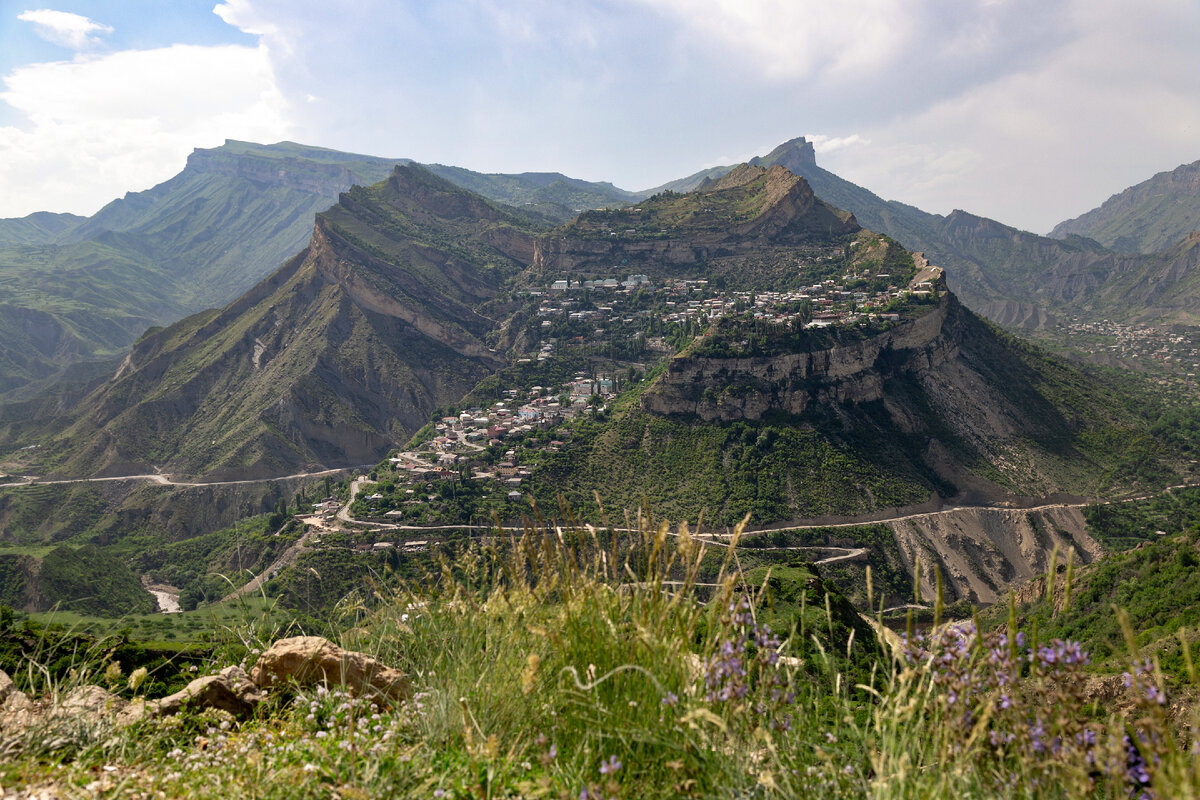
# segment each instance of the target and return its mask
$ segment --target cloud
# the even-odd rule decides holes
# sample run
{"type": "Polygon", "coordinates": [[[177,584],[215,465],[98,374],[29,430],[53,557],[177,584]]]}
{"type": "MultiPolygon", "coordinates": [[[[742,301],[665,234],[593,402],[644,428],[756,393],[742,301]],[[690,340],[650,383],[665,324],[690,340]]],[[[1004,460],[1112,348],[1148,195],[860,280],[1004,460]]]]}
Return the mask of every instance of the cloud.
{"type": "Polygon", "coordinates": [[[805,137],[813,146],[817,153],[825,154],[857,145],[867,145],[871,142],[856,134],[840,137],[835,137],[819,134],[811,134],[805,137]]]}
{"type": "Polygon", "coordinates": [[[1193,43],[1200,37],[1200,9],[1165,0],[1150,0],[1131,6],[1121,0],[1080,0],[1070,9],[1071,40],[1043,62],[863,129],[871,145],[831,153],[824,166],[882,195],[940,213],[960,208],[1040,233],[1099,204],[1107,197],[1154,174],[1200,158],[1200,73],[1193,43]]]}
{"type": "Polygon", "coordinates": [[[40,63],[19,68],[6,75],[0,99],[24,117],[24,125],[0,127],[0,216],[18,216],[42,209],[89,214],[125,191],[147,188],[176,174],[193,148],[216,146],[228,138],[275,142],[293,134],[288,105],[276,85],[270,62],[261,48],[231,45],[209,47],[176,45],[164,48],[125,51],[61,62],[40,63]]]}
{"type": "Polygon", "coordinates": [[[1063,3],[1052,0],[1000,0],[996,2],[966,3],[957,0],[790,0],[635,0],[676,21],[688,46],[709,51],[743,70],[752,82],[768,81],[784,92],[804,91],[857,102],[859,116],[884,116],[911,103],[964,89],[1039,60],[1044,52],[1067,35],[1060,23],[1063,3]]]}
{"type": "Polygon", "coordinates": [[[25,10],[17,16],[19,20],[32,23],[38,36],[52,43],[57,44],[76,50],[83,50],[99,42],[99,38],[93,34],[105,34],[114,32],[112,27],[77,14],[47,9],[25,10]]]}

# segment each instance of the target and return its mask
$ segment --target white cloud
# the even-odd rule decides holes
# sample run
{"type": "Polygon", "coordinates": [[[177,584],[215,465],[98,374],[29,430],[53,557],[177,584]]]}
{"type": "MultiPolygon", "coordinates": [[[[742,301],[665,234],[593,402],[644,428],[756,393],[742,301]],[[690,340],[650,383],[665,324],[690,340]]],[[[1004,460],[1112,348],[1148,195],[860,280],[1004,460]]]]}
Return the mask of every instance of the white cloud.
{"type": "Polygon", "coordinates": [[[840,137],[832,137],[820,134],[810,134],[805,137],[813,146],[817,153],[826,154],[857,145],[867,145],[871,142],[856,134],[840,137]]]}
{"type": "Polygon", "coordinates": [[[114,32],[112,27],[77,14],[47,9],[25,10],[17,16],[19,20],[32,23],[38,36],[48,41],[76,50],[83,50],[97,43],[100,39],[94,34],[105,34],[114,32]]]}
{"type": "Polygon", "coordinates": [[[40,209],[90,214],[107,201],[128,191],[147,188],[176,174],[193,148],[220,145],[227,137],[272,142],[292,135],[288,106],[276,85],[271,66],[262,48],[229,45],[208,47],[176,45],[167,48],[131,51],[19,67],[5,77],[0,99],[25,117],[24,125],[0,127],[0,216],[20,216],[40,209]]]}
{"type": "Polygon", "coordinates": [[[884,196],[940,213],[959,208],[1042,233],[1058,222],[1099,205],[1107,197],[1158,172],[1200,158],[1200,74],[1193,44],[1200,35],[1200,9],[1165,0],[1148,0],[1133,7],[1120,0],[1080,0],[1072,9],[1071,23],[1076,35],[1047,61],[863,130],[872,145],[833,153],[824,166],[884,196]]]}

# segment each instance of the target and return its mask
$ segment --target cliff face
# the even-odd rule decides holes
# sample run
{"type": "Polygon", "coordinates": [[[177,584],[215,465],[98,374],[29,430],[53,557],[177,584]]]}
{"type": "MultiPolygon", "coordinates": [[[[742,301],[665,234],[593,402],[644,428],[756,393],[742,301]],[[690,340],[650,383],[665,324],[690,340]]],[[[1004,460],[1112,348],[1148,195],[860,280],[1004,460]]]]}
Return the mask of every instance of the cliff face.
{"type": "Polygon", "coordinates": [[[204,174],[247,179],[266,186],[291,189],[327,197],[334,197],[356,182],[356,176],[347,165],[336,163],[319,163],[290,158],[277,158],[247,153],[232,154],[219,149],[197,149],[190,154],[185,168],[204,174]]]}
{"type": "Polygon", "coordinates": [[[862,403],[884,400],[884,379],[888,370],[935,370],[958,357],[958,347],[954,327],[946,322],[958,305],[953,295],[947,293],[935,310],[874,337],[821,351],[752,358],[695,358],[686,356],[673,359],[659,384],[642,398],[643,408],[655,414],[696,416],[705,421],[757,420],[772,412],[800,415],[813,404],[862,403]],[[709,387],[722,387],[714,393],[709,387]]]}

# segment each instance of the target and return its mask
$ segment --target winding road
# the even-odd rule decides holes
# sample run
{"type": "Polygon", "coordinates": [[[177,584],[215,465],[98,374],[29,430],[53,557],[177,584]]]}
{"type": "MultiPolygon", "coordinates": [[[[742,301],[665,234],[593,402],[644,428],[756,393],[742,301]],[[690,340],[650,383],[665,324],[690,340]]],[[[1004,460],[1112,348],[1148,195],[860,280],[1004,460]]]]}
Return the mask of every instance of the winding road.
{"type": "MultiPolygon", "coordinates": [[[[1200,486],[1197,482],[1171,486],[1154,493],[1118,499],[1051,503],[1027,506],[1002,505],[992,506],[954,506],[933,511],[898,514],[889,517],[819,523],[804,523],[748,529],[743,532],[742,538],[777,532],[848,528],[932,518],[964,511],[1003,511],[1036,512],[1059,508],[1067,509],[1141,501],[1168,492],[1200,486]]],[[[20,480],[0,484],[0,488],[139,480],[166,486],[192,487],[244,485],[324,476],[367,469],[374,465],[320,470],[268,478],[202,482],[174,480],[161,473],[70,479],[44,479],[34,476],[21,476],[20,480]]],[[[478,526],[458,524],[430,525],[414,525],[360,521],[350,516],[350,508],[362,487],[363,480],[351,480],[349,498],[336,513],[336,518],[346,524],[377,530],[431,532],[473,529],[478,526]]],[[[258,576],[228,596],[235,597],[257,590],[268,577],[295,560],[307,548],[314,532],[309,530],[258,576]]],[[[867,548],[812,545],[757,548],[753,549],[796,551],[829,551],[837,554],[811,562],[820,565],[862,558],[868,552],[867,548]]],[[[696,536],[706,543],[728,548],[728,536],[710,533],[696,536]]],[[[525,526],[500,526],[499,531],[524,532],[525,526]]],[[[627,528],[614,528],[619,532],[634,532],[627,528]]],[[[487,525],[487,530],[496,530],[495,526],[487,525]]]]}

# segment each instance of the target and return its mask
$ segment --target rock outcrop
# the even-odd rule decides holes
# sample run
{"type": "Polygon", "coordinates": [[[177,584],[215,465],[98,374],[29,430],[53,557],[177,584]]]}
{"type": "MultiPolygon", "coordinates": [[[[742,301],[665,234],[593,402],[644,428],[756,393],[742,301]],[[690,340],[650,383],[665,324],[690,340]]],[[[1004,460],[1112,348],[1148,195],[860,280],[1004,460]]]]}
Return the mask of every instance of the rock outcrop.
{"type": "Polygon", "coordinates": [[[411,683],[401,671],[385,666],[375,659],[362,653],[343,650],[322,637],[295,637],[280,640],[262,654],[252,672],[253,683],[265,689],[289,685],[304,687],[322,684],[345,685],[355,696],[370,695],[392,702],[405,699],[411,692],[411,683]]]}
{"type": "Polygon", "coordinates": [[[128,701],[97,685],[78,685],[55,699],[34,700],[18,690],[8,675],[0,670],[0,742],[36,724],[64,719],[123,727],[152,719],[176,715],[183,711],[218,710],[240,718],[250,717],[271,689],[306,688],[321,685],[344,685],[354,696],[365,696],[385,704],[399,703],[411,696],[411,683],[405,674],[363,653],[344,650],[322,637],[297,637],[279,640],[260,656],[251,676],[240,666],[228,666],[217,673],[192,680],[184,689],[161,699],[128,701]]]}
{"type": "Polygon", "coordinates": [[[933,311],[871,338],[821,350],[764,357],[736,358],[700,358],[683,356],[673,359],[659,384],[642,398],[643,408],[654,413],[692,415],[706,421],[756,420],[771,412],[799,415],[813,404],[863,403],[884,399],[884,380],[892,369],[934,370],[958,357],[958,343],[952,320],[957,319],[957,299],[947,293],[933,311]],[[709,391],[710,387],[722,387],[719,392],[709,391]]]}

